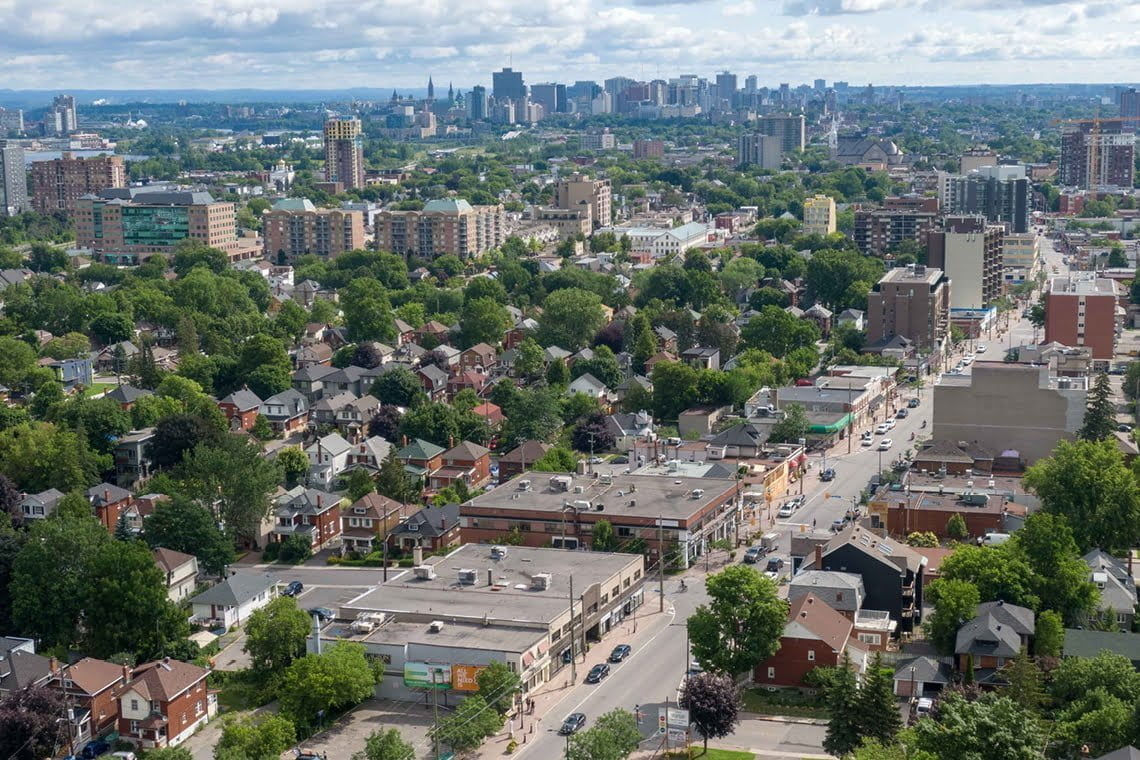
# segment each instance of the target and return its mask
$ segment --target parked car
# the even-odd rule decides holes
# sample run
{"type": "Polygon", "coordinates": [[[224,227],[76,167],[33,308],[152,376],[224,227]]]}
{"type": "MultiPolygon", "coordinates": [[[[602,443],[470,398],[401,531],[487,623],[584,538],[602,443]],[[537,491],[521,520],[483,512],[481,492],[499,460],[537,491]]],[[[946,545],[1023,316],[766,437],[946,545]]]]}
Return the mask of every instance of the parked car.
{"type": "Polygon", "coordinates": [[[744,563],[749,564],[755,564],[765,555],[765,549],[761,546],[751,546],[744,552],[743,559],[744,563]]]}
{"type": "Polygon", "coordinates": [[[118,751],[111,754],[110,757],[119,760],[137,760],[137,757],[135,753],[131,751],[118,751]]]}
{"type": "Polygon", "coordinates": [[[820,477],[821,481],[828,482],[834,480],[836,473],[834,468],[828,468],[823,469],[820,473],[820,477]]]}
{"type": "Polygon", "coordinates": [[[1133,425],[1126,423],[1119,423],[1116,429],[1120,432],[1131,432],[1133,429],[1133,425]]]}
{"type": "Polygon", "coordinates": [[[631,647],[626,644],[622,644],[615,647],[612,651],[609,657],[609,662],[614,663],[620,663],[631,654],[631,647]]]}
{"type": "Polygon", "coordinates": [[[604,663],[599,663],[591,668],[584,682],[591,684],[595,684],[599,682],[609,675],[610,671],[609,665],[604,663]]]}
{"type": "Polygon", "coordinates": [[[917,408],[920,404],[920,400],[917,398],[912,398],[908,400],[907,405],[908,408],[917,408]]]}
{"type": "Polygon", "coordinates": [[[299,581],[291,581],[281,593],[284,596],[297,597],[303,592],[303,584],[299,581]]]}
{"type": "Polygon", "coordinates": [[[987,348],[987,344],[978,344],[975,350],[975,353],[980,354],[986,352],[987,348]]]}
{"type": "Polygon", "coordinates": [[[834,520],[831,525],[831,530],[834,532],[838,532],[842,530],[846,525],[846,520],[841,518],[834,520]]]}
{"type": "Polygon", "coordinates": [[[881,435],[887,433],[891,427],[886,423],[879,423],[875,428],[875,434],[881,435]]]}
{"type": "Polygon", "coordinates": [[[90,760],[105,754],[111,750],[111,744],[103,740],[91,740],[82,749],[79,756],[85,760],[90,760]]]}
{"type": "Polygon", "coordinates": [[[335,617],[334,613],[331,609],[323,607],[314,607],[307,611],[310,616],[315,616],[322,622],[330,621],[335,617]]]}
{"type": "Polygon", "coordinates": [[[900,408],[896,413],[896,418],[900,419],[904,419],[908,417],[909,413],[907,408],[900,408]]]}
{"type": "Polygon", "coordinates": [[[789,502],[792,505],[793,509],[797,509],[803,506],[806,502],[806,497],[802,494],[793,497],[789,502]]]}
{"type": "Polygon", "coordinates": [[[885,451],[890,449],[893,443],[892,439],[888,438],[884,438],[879,441],[878,450],[881,451],[885,451]]]}
{"type": "Polygon", "coordinates": [[[560,735],[567,736],[574,734],[584,726],[586,722],[586,716],[582,713],[571,713],[563,722],[558,732],[560,735]]]}
{"type": "Polygon", "coordinates": [[[932,699],[923,697],[917,700],[915,711],[916,716],[920,718],[929,715],[932,709],[933,705],[932,699]]]}
{"type": "Polygon", "coordinates": [[[777,514],[779,518],[790,518],[794,513],[794,508],[789,504],[784,504],[779,510],[777,514]]]}
{"type": "Polygon", "coordinates": [[[770,557],[766,565],[765,571],[771,573],[779,573],[783,568],[785,564],[783,558],[777,557],[770,557]]]}
{"type": "Polygon", "coordinates": [[[872,446],[874,443],[873,435],[867,434],[861,438],[861,446],[872,446]]]}

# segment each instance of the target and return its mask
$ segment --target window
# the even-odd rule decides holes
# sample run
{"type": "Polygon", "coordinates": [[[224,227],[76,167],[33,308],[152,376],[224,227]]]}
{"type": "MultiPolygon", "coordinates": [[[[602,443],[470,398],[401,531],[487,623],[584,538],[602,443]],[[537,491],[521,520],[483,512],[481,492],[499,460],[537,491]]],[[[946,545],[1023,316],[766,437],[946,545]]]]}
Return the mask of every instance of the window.
{"type": "Polygon", "coordinates": [[[633,536],[635,532],[631,528],[623,526],[617,526],[617,534],[619,537],[628,538],[633,536]]]}
{"type": "Polygon", "coordinates": [[[136,720],[132,720],[130,723],[130,730],[131,734],[135,735],[139,735],[139,722],[136,720]]]}
{"type": "Polygon", "coordinates": [[[857,636],[860,642],[872,645],[879,645],[881,642],[881,638],[879,634],[858,633],[857,636]]]}
{"type": "Polygon", "coordinates": [[[620,591],[620,584],[614,586],[611,592],[612,595],[615,596],[619,595],[620,591]]]}
{"type": "Polygon", "coordinates": [[[139,709],[139,704],[137,699],[130,699],[130,708],[132,712],[137,712],[139,709]]]}
{"type": "Polygon", "coordinates": [[[815,651],[813,650],[808,650],[807,657],[808,661],[813,662],[815,661],[815,651]]]}
{"type": "Polygon", "coordinates": [[[770,666],[767,670],[767,679],[771,680],[775,679],[775,667],[770,666]]]}
{"type": "Polygon", "coordinates": [[[203,714],[204,710],[202,701],[196,701],[195,712],[195,716],[200,716],[203,714]]]}
{"type": "Polygon", "coordinates": [[[636,570],[634,574],[634,580],[636,580],[640,579],[642,575],[642,571],[640,570],[636,570]]]}

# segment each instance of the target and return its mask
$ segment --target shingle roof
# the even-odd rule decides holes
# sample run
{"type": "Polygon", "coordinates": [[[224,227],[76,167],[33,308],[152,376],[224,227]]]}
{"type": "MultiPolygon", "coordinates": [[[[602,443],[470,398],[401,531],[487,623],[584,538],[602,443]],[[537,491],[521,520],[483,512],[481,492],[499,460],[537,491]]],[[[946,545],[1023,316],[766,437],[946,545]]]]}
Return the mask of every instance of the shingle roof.
{"type": "Polygon", "coordinates": [[[1140,750],[1130,745],[1113,751],[1094,759],[1095,760],[1140,760],[1140,750]]]}
{"type": "Polygon", "coordinates": [[[194,556],[173,550],[161,547],[154,549],[153,553],[156,563],[165,572],[169,573],[191,561],[195,560],[194,556]]]}
{"type": "Polygon", "coordinates": [[[239,410],[243,411],[253,409],[259,407],[261,403],[261,399],[254,393],[246,388],[243,388],[233,392],[222,399],[220,403],[232,404],[239,410]]]}
{"type": "Polygon", "coordinates": [[[194,604],[210,604],[224,606],[235,606],[250,600],[275,585],[276,581],[269,574],[244,571],[238,571],[225,580],[196,596],[190,601],[194,604]]]}
{"type": "Polygon", "coordinates": [[[98,506],[106,504],[111,504],[131,498],[131,492],[111,483],[104,482],[86,489],[86,495],[88,499],[93,505],[98,506]]]}
{"type": "Polygon", "coordinates": [[[826,644],[834,651],[839,652],[843,650],[853,628],[853,623],[813,594],[808,594],[791,604],[784,632],[784,636],[802,637],[795,628],[801,627],[826,644]]]}
{"type": "Polygon", "coordinates": [[[129,385],[120,385],[105,394],[105,397],[113,400],[121,404],[133,404],[139,399],[145,397],[152,396],[153,392],[148,390],[136,388],[129,385]]]}
{"type": "Polygon", "coordinates": [[[167,702],[206,677],[210,672],[206,669],[176,660],[167,658],[163,660],[150,662],[135,668],[128,686],[148,700],[167,702]]]}
{"type": "Polygon", "coordinates": [[[442,454],[445,450],[444,448],[428,441],[421,439],[417,439],[398,451],[397,456],[400,460],[409,459],[418,459],[427,460],[442,454]]]}
{"type": "Polygon", "coordinates": [[[551,444],[535,440],[527,440],[499,457],[499,462],[517,463],[524,464],[532,464],[538,459],[542,458],[545,454],[553,446],[551,444]]]}
{"type": "Polygon", "coordinates": [[[798,574],[790,581],[788,599],[793,601],[809,593],[815,595],[834,610],[855,612],[861,607],[865,593],[862,576],[852,573],[817,570],[809,570],[798,574]]]}
{"type": "Polygon", "coordinates": [[[963,625],[958,631],[955,646],[955,654],[971,654],[998,657],[1016,657],[1021,650],[1023,635],[1027,636],[1033,633],[1033,612],[1025,608],[999,602],[988,602],[978,606],[978,615],[963,625]]]}
{"type": "Polygon", "coordinates": [[[47,657],[21,650],[0,650],[0,692],[6,692],[16,690],[42,682],[50,675],[50,661],[47,657]]]}
{"type": "Polygon", "coordinates": [[[123,680],[123,667],[117,664],[89,657],[86,657],[71,665],[66,668],[66,675],[80,690],[89,695],[95,695],[123,680]]]}
{"type": "Polygon", "coordinates": [[[940,683],[945,684],[950,682],[950,675],[949,668],[936,658],[928,656],[920,656],[901,661],[895,671],[894,680],[913,680],[931,683],[940,683]],[[914,672],[910,672],[913,666],[914,672]]]}
{"type": "Polygon", "coordinates": [[[463,441],[443,454],[444,461],[453,459],[472,460],[476,460],[490,453],[490,450],[480,445],[467,441],[463,441]]]}
{"type": "Polygon", "coordinates": [[[1097,631],[1077,629],[1065,629],[1065,638],[1062,652],[1065,657],[1093,658],[1103,651],[1107,651],[1124,656],[1134,663],[1140,663],[1140,634],[1130,633],[1097,631]]]}
{"type": "Polygon", "coordinates": [[[440,507],[425,507],[412,515],[403,523],[391,531],[395,534],[406,533],[413,533],[431,538],[443,535],[457,525],[459,521],[459,504],[448,504],[440,507]]]}

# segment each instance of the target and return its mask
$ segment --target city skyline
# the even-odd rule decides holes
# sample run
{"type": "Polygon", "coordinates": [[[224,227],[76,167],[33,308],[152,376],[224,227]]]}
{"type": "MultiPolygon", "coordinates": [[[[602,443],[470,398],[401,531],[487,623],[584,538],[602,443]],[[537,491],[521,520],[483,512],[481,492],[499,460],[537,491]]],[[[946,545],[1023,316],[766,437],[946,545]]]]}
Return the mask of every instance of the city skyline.
{"type": "Polygon", "coordinates": [[[1046,0],[955,0],[935,6],[928,0],[716,0],[677,3],[666,0],[587,1],[573,4],[495,0],[470,13],[471,7],[452,0],[423,4],[397,0],[350,3],[338,0],[316,5],[293,0],[226,0],[204,5],[146,5],[130,0],[109,6],[74,6],[57,0],[19,1],[0,8],[0,19],[9,31],[0,52],[7,87],[15,89],[168,88],[270,88],[423,87],[430,73],[440,85],[450,79],[463,88],[490,83],[490,73],[508,65],[524,73],[527,83],[605,78],[620,74],[646,80],[694,72],[708,77],[725,68],[742,76],[755,73],[763,84],[843,79],[852,83],[956,85],[1040,82],[1121,82],[1140,78],[1139,46],[1129,36],[1140,17],[1140,8],[1100,2],[1050,2],[1046,0]]]}

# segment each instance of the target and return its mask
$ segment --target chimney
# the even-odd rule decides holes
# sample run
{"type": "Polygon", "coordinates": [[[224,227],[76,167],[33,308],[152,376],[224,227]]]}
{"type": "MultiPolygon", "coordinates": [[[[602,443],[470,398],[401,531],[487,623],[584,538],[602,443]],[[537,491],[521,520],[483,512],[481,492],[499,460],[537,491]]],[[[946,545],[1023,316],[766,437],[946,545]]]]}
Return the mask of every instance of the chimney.
{"type": "Polygon", "coordinates": [[[49,658],[49,673],[54,675],[60,670],[59,665],[59,661],[54,657],[49,658]]]}
{"type": "Polygon", "coordinates": [[[487,573],[488,582],[488,586],[494,586],[493,575],[493,569],[488,568],[487,573]]]}
{"type": "Polygon", "coordinates": [[[421,546],[417,545],[418,546],[413,547],[413,561],[414,565],[418,566],[423,564],[423,550],[421,546]]]}
{"type": "Polygon", "coordinates": [[[104,489],[103,495],[104,503],[105,504],[109,503],[110,501],[109,495],[110,497],[109,489],[104,489]]]}
{"type": "Polygon", "coordinates": [[[132,676],[130,667],[124,664],[122,667],[122,677],[125,682],[129,682],[132,676]]]}
{"type": "Polygon", "coordinates": [[[815,547],[814,565],[814,569],[818,570],[822,570],[823,549],[822,546],[817,544],[815,547]]]}
{"type": "Polygon", "coordinates": [[[323,500],[322,494],[318,493],[317,496],[317,505],[318,509],[322,508],[322,504],[323,500]]]}

